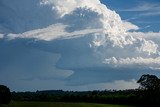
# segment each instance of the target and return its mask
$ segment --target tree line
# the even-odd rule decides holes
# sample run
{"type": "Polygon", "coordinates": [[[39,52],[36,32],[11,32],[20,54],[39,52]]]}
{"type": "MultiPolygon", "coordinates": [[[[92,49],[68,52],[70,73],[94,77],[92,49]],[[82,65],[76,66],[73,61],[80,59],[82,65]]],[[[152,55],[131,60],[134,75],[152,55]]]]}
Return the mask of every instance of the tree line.
{"type": "Polygon", "coordinates": [[[5,94],[9,97],[7,100],[6,104],[10,102],[11,98],[15,101],[44,101],[63,102],[87,102],[94,103],[121,104],[133,105],[140,106],[160,106],[160,80],[157,76],[153,75],[145,74],[146,75],[142,75],[138,81],[136,82],[140,84],[140,86],[138,89],[126,90],[118,90],[120,91],[115,90],[111,90],[97,91],[99,90],[91,91],[73,91],[53,90],[40,91],[32,92],[12,92],[11,94],[7,93],[9,94],[6,93],[9,92],[7,87],[5,87],[6,91],[1,91],[2,86],[1,88],[0,86],[0,103],[2,103],[5,97],[4,98],[5,94]]]}

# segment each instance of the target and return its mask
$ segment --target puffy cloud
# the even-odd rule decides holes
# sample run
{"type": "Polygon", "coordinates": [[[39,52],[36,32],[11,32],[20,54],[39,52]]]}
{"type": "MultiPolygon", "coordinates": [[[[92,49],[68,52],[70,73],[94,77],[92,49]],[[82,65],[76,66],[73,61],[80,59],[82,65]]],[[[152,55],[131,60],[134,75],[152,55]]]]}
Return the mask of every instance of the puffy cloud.
{"type": "Polygon", "coordinates": [[[144,58],[140,57],[134,58],[119,58],[111,57],[113,58],[105,59],[104,63],[109,64],[110,66],[110,64],[115,66],[118,67],[133,67],[131,68],[138,67],[142,67],[140,66],[154,68],[158,68],[160,64],[160,57],[152,58],[144,58]]]}
{"type": "Polygon", "coordinates": [[[57,11],[61,17],[62,17],[67,14],[69,14],[77,8],[85,8],[85,7],[98,11],[100,11],[100,8],[99,10],[98,5],[102,5],[101,4],[99,0],[87,0],[89,1],[83,0],[64,0],[66,1],[62,0],[57,1],[55,0],[41,0],[40,4],[43,5],[52,5],[52,9],[57,11]]]}
{"type": "Polygon", "coordinates": [[[141,39],[141,44],[139,48],[137,48],[138,51],[143,52],[147,52],[149,56],[150,55],[153,54],[157,54],[158,50],[157,52],[158,45],[156,44],[152,41],[146,41],[144,38],[142,41],[141,39]]]}
{"type": "MultiPolygon", "coordinates": [[[[160,42],[160,33],[158,32],[130,32],[128,33],[134,37],[143,38],[146,40],[147,40],[151,42],[151,40],[153,44],[153,42],[158,45],[156,46],[158,51],[157,53],[159,54],[160,46],[159,48],[160,42]]],[[[148,48],[149,48],[149,47],[148,46],[148,48]]],[[[150,47],[150,49],[151,49],[151,48],[150,47]]]]}
{"type": "Polygon", "coordinates": [[[30,30],[39,29],[47,27],[49,25],[60,23],[61,23],[68,26],[65,30],[69,31],[67,30],[72,27],[71,31],[80,30],[88,28],[101,28],[105,29],[105,32],[118,34],[119,33],[125,32],[124,25],[123,27],[123,22],[121,21],[120,16],[113,11],[109,10],[105,5],[101,4],[99,0],[90,0],[86,2],[85,0],[81,1],[77,0],[67,1],[62,0],[58,1],[52,0],[37,0],[33,2],[32,0],[27,1],[27,2],[23,0],[16,0],[15,3],[10,3],[10,1],[8,0],[3,0],[2,2],[3,6],[1,11],[3,11],[1,15],[1,20],[2,20],[6,23],[1,23],[4,28],[5,28],[12,31],[12,33],[21,33],[30,30]],[[31,3],[30,8],[34,10],[30,13],[28,9],[26,9],[29,4],[30,3],[31,3]],[[13,10],[19,16],[12,14],[3,14],[12,12],[13,10]],[[23,7],[22,9],[22,5],[26,5],[23,7]],[[6,7],[10,7],[13,9],[8,8],[6,7]],[[58,14],[60,14],[60,18],[58,14]],[[12,17],[11,19],[9,18],[12,17]],[[11,27],[6,27],[9,26],[11,27]]]}
{"type": "Polygon", "coordinates": [[[160,32],[129,32],[129,34],[135,36],[133,37],[145,38],[147,40],[151,40],[155,42],[157,44],[159,44],[160,38],[160,32]]]}

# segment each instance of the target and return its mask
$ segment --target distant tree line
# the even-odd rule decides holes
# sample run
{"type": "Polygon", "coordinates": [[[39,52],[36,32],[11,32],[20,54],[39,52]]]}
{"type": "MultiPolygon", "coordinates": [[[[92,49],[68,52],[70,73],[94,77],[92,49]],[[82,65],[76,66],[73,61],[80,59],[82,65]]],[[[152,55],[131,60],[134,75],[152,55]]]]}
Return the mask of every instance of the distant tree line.
{"type": "Polygon", "coordinates": [[[62,102],[84,102],[101,103],[105,103],[122,104],[132,104],[132,105],[136,102],[137,98],[136,95],[138,91],[139,90],[129,90],[117,91],[113,90],[97,91],[86,91],[80,92],[70,91],[54,90],[52,91],[46,91],[28,92],[13,92],[12,94],[13,100],[24,101],[45,101],[62,102]]]}

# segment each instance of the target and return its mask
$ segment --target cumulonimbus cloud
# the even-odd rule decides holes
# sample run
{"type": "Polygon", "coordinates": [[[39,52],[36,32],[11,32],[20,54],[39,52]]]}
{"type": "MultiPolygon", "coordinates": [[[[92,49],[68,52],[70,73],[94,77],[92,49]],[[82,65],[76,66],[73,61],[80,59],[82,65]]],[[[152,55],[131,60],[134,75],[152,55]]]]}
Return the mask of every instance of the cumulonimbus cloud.
{"type": "MultiPolygon", "coordinates": [[[[50,21],[49,26],[42,26],[43,24],[38,29],[32,25],[28,25],[29,28],[34,30],[26,31],[22,33],[17,33],[19,34],[9,32],[6,37],[10,39],[21,38],[33,38],[41,40],[50,41],[56,39],[60,39],[84,36],[91,35],[93,40],[90,44],[90,46],[94,51],[100,59],[105,60],[114,57],[118,59],[121,58],[133,58],[137,59],[137,57],[142,57],[142,59],[148,59],[156,60],[159,55],[158,45],[150,40],[145,40],[145,38],[141,36],[135,36],[134,37],[135,33],[132,35],[129,30],[138,30],[139,28],[131,23],[130,22],[122,21],[120,17],[116,12],[109,9],[98,0],[87,0],[89,1],[84,0],[78,1],[80,0],[73,0],[69,1],[61,0],[58,1],[54,0],[37,0],[37,2],[31,2],[36,3],[37,7],[34,7],[35,12],[29,13],[34,15],[37,10],[46,9],[49,13],[49,15],[44,17],[55,17],[57,18],[47,18],[52,21],[50,21]],[[120,54],[117,54],[116,51],[119,51],[120,54]]],[[[6,9],[6,11],[18,11],[17,9],[20,8],[22,4],[10,4],[8,0],[1,0],[2,3],[6,9]],[[12,8],[12,10],[8,10],[7,6],[12,8]],[[14,6],[11,5],[16,5],[14,6]]],[[[35,22],[35,26],[37,20],[36,16],[32,15],[32,19],[28,19],[24,18],[26,22],[23,24],[27,24],[29,20],[35,22]]],[[[28,14],[19,14],[29,18],[28,14]]],[[[39,16],[43,18],[41,15],[43,11],[38,13],[39,16]]],[[[26,3],[19,0],[15,0],[20,3],[26,3]]],[[[5,13],[0,16],[6,17],[5,13]]],[[[43,22],[43,19],[40,19],[39,22],[43,22]]],[[[2,33],[1,38],[5,36],[2,33]]],[[[9,31],[13,30],[8,28],[8,32],[9,31]]],[[[21,19],[16,19],[19,21],[21,22],[21,19]]],[[[26,11],[22,9],[21,11],[26,11]]],[[[30,0],[27,3],[32,1],[30,0]]],[[[11,24],[13,24],[11,20],[11,24]]],[[[17,27],[21,25],[17,25],[17,27]]],[[[5,30],[6,29],[4,25],[5,30]]]]}
{"type": "MultiPolygon", "coordinates": [[[[69,72],[68,76],[73,75],[77,75],[72,77],[71,76],[70,81],[71,81],[80,76],[85,72],[78,71],[85,69],[90,70],[91,67],[103,67],[107,70],[107,67],[115,68],[119,67],[120,68],[132,68],[137,67],[159,69],[160,63],[159,64],[160,59],[159,44],[155,38],[160,38],[156,36],[152,36],[156,33],[145,33],[136,31],[139,27],[127,21],[123,21],[119,15],[116,12],[109,9],[103,4],[98,0],[13,0],[0,0],[0,39],[4,42],[21,44],[13,47],[17,47],[17,51],[22,45],[27,46],[23,49],[27,50],[31,50],[27,47],[34,47],[36,52],[40,50],[46,51],[50,53],[58,53],[60,57],[56,63],[53,68],[66,69],[75,71],[75,72],[69,72]],[[36,44],[35,42],[20,43],[17,41],[26,40],[30,39],[36,40],[36,44]],[[146,34],[151,36],[145,37],[146,34]],[[76,74],[76,71],[79,72],[80,73],[76,74]]],[[[11,49],[10,44],[7,48],[6,53],[11,49]]],[[[88,77],[84,77],[84,83],[88,81],[88,77]]],[[[1,48],[5,47],[3,42],[1,48]]],[[[45,51],[42,55],[46,55],[45,51]]],[[[79,82],[72,83],[75,84],[80,83],[79,82]]],[[[157,32],[156,35],[160,35],[157,32]]],[[[96,72],[97,74],[102,72],[96,72]]],[[[62,79],[69,78],[66,77],[62,79]]],[[[39,59],[40,57],[36,58],[39,59]]]]}

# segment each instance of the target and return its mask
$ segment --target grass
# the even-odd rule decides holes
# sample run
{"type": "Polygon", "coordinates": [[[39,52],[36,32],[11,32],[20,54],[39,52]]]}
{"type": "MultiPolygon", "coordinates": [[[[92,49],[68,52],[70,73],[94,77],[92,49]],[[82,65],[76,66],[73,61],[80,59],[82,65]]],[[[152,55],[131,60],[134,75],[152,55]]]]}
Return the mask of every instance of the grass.
{"type": "Polygon", "coordinates": [[[131,107],[133,106],[119,105],[106,104],[102,104],[90,103],[72,103],[58,102],[12,102],[7,106],[2,106],[5,107],[131,107]]]}

